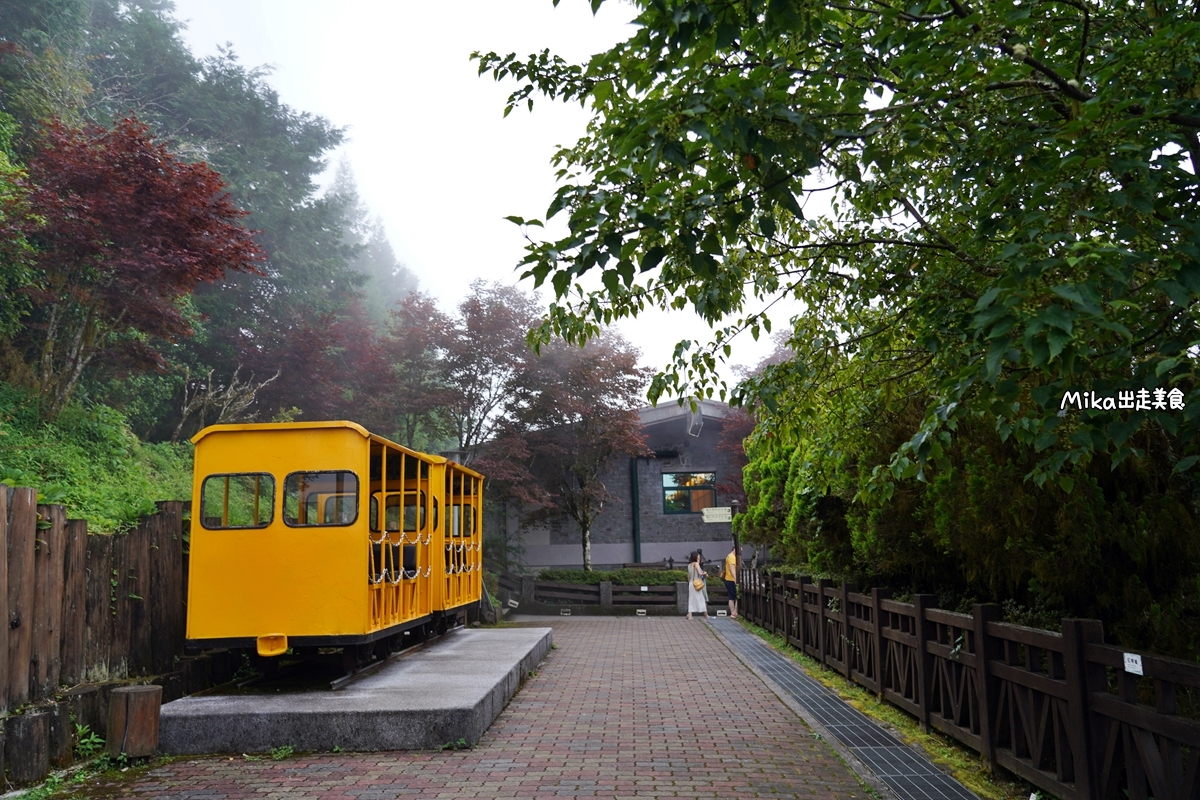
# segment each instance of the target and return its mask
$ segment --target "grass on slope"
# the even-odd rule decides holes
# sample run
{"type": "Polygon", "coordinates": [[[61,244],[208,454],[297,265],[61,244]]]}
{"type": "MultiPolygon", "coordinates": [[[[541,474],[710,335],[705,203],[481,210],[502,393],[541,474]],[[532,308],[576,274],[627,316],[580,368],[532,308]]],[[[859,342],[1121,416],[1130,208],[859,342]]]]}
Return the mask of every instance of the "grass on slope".
{"type": "Polygon", "coordinates": [[[92,532],[116,533],[134,525],[141,516],[155,512],[154,501],[191,499],[192,446],[188,444],[149,444],[140,441],[129,428],[124,417],[111,407],[71,405],[53,423],[40,420],[33,396],[9,384],[0,384],[0,482],[15,486],[30,486],[39,489],[41,502],[65,504],[68,517],[86,519],[92,532]]]}

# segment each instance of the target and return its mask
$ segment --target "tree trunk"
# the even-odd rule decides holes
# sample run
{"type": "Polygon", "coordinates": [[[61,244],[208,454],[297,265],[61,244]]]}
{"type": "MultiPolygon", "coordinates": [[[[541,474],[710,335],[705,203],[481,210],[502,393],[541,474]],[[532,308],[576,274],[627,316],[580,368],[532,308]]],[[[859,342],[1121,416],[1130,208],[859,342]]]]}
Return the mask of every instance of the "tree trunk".
{"type": "Polygon", "coordinates": [[[583,553],[583,567],[585,571],[592,571],[590,528],[584,527],[581,528],[583,553]]]}

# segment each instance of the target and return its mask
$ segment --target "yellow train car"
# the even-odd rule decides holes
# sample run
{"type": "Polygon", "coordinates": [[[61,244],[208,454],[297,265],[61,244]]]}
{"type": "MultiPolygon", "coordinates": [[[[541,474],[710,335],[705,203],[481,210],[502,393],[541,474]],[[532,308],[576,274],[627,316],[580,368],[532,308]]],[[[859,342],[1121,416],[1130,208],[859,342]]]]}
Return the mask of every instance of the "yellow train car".
{"type": "Polygon", "coordinates": [[[213,425],[196,434],[188,590],[187,643],[190,648],[249,648],[264,656],[277,656],[291,648],[369,646],[419,627],[421,633],[449,626],[480,600],[482,581],[482,494],[484,475],[439,456],[416,452],[373,434],[351,421],[213,425]]]}

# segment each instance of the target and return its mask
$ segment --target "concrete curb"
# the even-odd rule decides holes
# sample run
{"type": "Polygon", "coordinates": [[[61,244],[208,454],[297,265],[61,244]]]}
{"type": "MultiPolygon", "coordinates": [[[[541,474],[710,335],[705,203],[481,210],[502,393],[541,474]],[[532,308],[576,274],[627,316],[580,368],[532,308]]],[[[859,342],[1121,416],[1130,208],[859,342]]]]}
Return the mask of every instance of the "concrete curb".
{"type": "Polygon", "coordinates": [[[729,642],[714,625],[709,625],[718,640],[725,646],[789,708],[805,722],[821,740],[830,746],[846,764],[855,775],[883,800],[899,800],[894,792],[864,763],[857,757],[803,706],[796,701],[790,694],[771,679],[729,642]]]}
{"type": "Polygon", "coordinates": [[[467,747],[476,744],[519,689],[521,683],[549,653],[554,638],[549,627],[489,630],[462,630],[431,643],[430,647],[384,667],[340,691],[261,695],[205,696],[181,699],[163,706],[160,718],[160,752],[182,755],[263,752],[287,745],[301,751],[367,751],[436,749],[462,741],[467,747]]]}

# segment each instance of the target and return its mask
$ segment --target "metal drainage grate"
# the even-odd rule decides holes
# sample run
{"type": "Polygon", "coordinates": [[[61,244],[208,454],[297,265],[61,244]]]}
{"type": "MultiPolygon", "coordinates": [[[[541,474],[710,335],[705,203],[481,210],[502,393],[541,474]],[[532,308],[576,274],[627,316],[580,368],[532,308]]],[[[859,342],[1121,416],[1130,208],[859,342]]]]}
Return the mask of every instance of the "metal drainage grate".
{"type": "Polygon", "coordinates": [[[902,800],[978,800],[977,796],[940,770],[918,752],[906,746],[872,720],[848,705],[821,684],[811,678],[790,660],[756,636],[731,620],[717,628],[731,646],[808,710],[834,737],[867,766],[902,800]]]}

